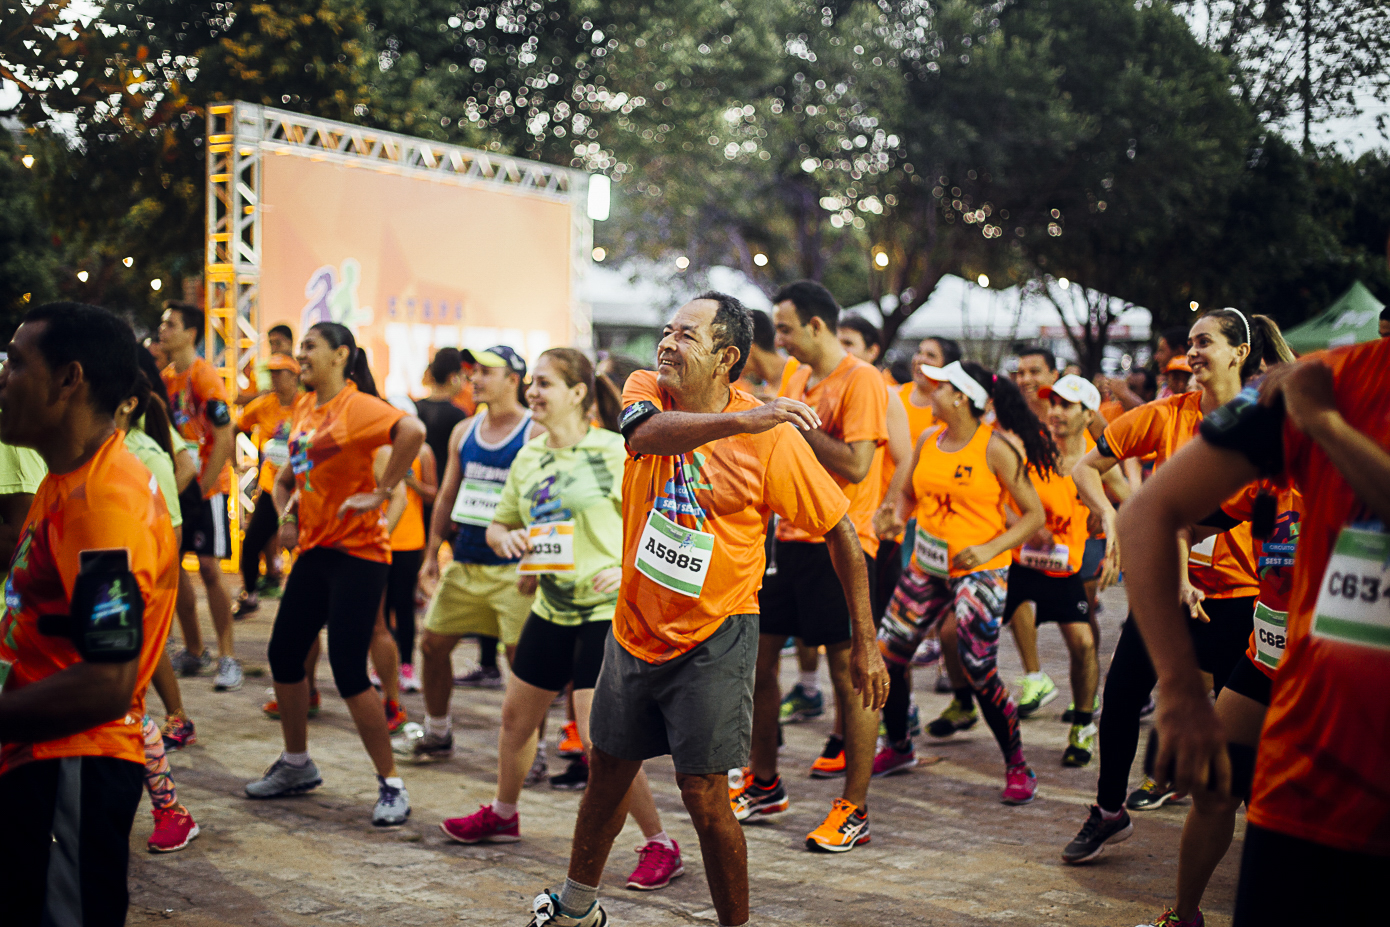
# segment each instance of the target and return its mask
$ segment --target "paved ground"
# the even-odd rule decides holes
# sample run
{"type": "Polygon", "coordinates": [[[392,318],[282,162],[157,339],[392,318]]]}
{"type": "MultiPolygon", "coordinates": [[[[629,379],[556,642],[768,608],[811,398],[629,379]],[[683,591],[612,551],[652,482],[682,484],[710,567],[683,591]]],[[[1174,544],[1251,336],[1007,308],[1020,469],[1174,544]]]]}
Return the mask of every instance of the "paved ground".
{"type": "MultiPolygon", "coordinates": [[[[368,823],[376,783],[346,711],[326,678],[324,712],[310,724],[311,749],[326,783],[309,796],[270,802],[248,802],[241,790],[279,754],[279,728],[258,711],[268,684],[264,658],[272,611],[266,606],[261,615],[238,624],[238,646],[255,676],[237,693],[212,693],[210,678],[184,680],[184,697],[198,726],[199,743],[172,758],[181,798],[201,824],[202,835],[182,853],[156,857],[144,851],[152,820],[142,807],[132,835],[132,924],[243,925],[429,925],[525,923],[531,897],[563,879],[579,795],[540,789],[522,795],[522,843],[466,847],[448,842],[436,827],[441,818],[473,810],[492,796],[501,693],[456,689],[453,710],[459,749],[452,763],[403,770],[415,812],[408,827],[381,832],[368,823]]],[[[781,819],[746,825],[752,874],[753,923],[764,925],[1088,925],[1126,927],[1148,921],[1170,899],[1183,806],[1138,815],[1136,835],[1088,867],[1064,867],[1058,853],[1083,822],[1094,789],[1095,771],[1061,768],[1067,728],[1057,719],[1070,696],[1064,695],[1023,726],[1026,751],[1042,782],[1035,803],[1012,809],[997,802],[1003,776],[998,749],[984,724],[946,744],[919,738],[919,754],[940,760],[908,774],[875,782],[870,793],[874,842],[842,856],[813,855],[803,849],[803,836],[820,822],[839,786],[804,776],[829,730],[830,717],[787,728],[783,762],[793,806],[781,819]]],[[[687,875],[660,892],[639,895],[619,887],[634,864],[640,834],[631,823],[618,840],[605,877],[604,901],[614,924],[714,924],[694,834],[681,806],[668,760],[647,765],[667,830],[684,846],[687,875]]],[[[1211,927],[1228,926],[1243,825],[1233,850],[1216,874],[1205,905],[1211,927]]],[[[1044,663],[1061,685],[1066,676],[1065,650],[1054,628],[1040,633],[1044,663]]],[[[1124,607],[1123,590],[1104,595],[1103,650],[1113,647],[1124,607]]],[[[924,719],[935,717],[948,699],[930,691],[935,671],[918,672],[916,697],[924,719]]],[[[1002,647],[1005,679],[1021,674],[1011,638],[1002,647]]],[[[412,718],[419,719],[424,708],[417,694],[405,700],[412,718]]],[[[477,652],[465,643],[456,658],[460,668],[477,652]]],[[[794,680],[794,660],[784,660],[784,689],[794,680]]]]}

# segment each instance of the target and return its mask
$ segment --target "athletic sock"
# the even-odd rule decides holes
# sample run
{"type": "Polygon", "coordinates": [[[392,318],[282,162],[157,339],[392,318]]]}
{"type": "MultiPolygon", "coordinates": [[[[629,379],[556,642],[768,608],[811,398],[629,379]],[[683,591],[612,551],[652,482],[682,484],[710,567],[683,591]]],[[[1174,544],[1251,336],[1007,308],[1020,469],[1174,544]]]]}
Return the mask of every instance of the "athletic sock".
{"type": "Polygon", "coordinates": [[[299,753],[282,752],[282,759],[289,765],[296,768],[305,768],[310,762],[310,755],[307,751],[299,753]]]}
{"type": "Polygon", "coordinates": [[[562,912],[572,917],[580,918],[587,914],[596,901],[599,890],[597,886],[588,886],[567,877],[559,898],[559,902],[562,912]]]}
{"type": "Polygon", "coordinates": [[[1096,807],[1100,810],[1102,818],[1106,821],[1113,821],[1118,819],[1123,815],[1123,810],[1111,812],[1098,805],[1096,807]]]}
{"type": "Polygon", "coordinates": [[[808,697],[813,697],[819,693],[818,673],[815,669],[810,671],[800,671],[799,676],[799,684],[804,694],[808,697]]]}
{"type": "Polygon", "coordinates": [[[1045,672],[1039,671],[1025,674],[1025,678],[1033,681],[1040,682],[1047,678],[1045,672]]]}
{"type": "Polygon", "coordinates": [[[1073,710],[1073,723],[1084,727],[1092,723],[1093,716],[1093,712],[1087,711],[1085,712],[1073,710]]]}
{"type": "Polygon", "coordinates": [[[967,686],[954,690],[954,698],[964,709],[968,710],[973,707],[974,699],[974,691],[972,687],[967,686]]]}
{"type": "Polygon", "coordinates": [[[658,843],[670,850],[675,851],[675,846],[674,841],[670,838],[664,830],[648,838],[648,843],[658,843]]]}
{"type": "Polygon", "coordinates": [[[771,788],[777,784],[778,777],[774,776],[773,778],[765,780],[755,775],[753,781],[756,786],[760,788],[767,789],[771,788]]]}
{"type": "Polygon", "coordinates": [[[400,789],[404,789],[404,784],[403,779],[399,776],[391,776],[389,777],[379,777],[384,784],[393,788],[400,789]]]}
{"type": "Polygon", "coordinates": [[[451,717],[447,715],[440,717],[426,716],[425,733],[443,736],[450,733],[451,725],[451,717]]]}
{"type": "Polygon", "coordinates": [[[516,816],[518,812],[518,805],[514,803],[504,803],[495,798],[491,804],[491,808],[494,814],[504,820],[510,820],[516,816]]]}

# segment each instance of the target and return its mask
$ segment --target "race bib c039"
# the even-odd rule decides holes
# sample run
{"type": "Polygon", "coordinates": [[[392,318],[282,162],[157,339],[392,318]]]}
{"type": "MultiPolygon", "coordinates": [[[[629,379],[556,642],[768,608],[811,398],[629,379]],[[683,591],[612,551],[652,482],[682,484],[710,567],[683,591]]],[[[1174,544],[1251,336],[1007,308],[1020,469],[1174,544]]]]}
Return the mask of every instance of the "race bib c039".
{"type": "Polygon", "coordinates": [[[1390,533],[1347,527],[1340,532],[1323,575],[1311,630],[1313,635],[1359,645],[1390,649],[1390,533]]]}
{"type": "Polygon", "coordinates": [[[656,510],[652,510],[640,537],[636,557],[636,569],[649,579],[670,590],[686,596],[698,598],[708,575],[713,554],[715,535],[681,526],[656,510]]]}
{"type": "Polygon", "coordinates": [[[528,530],[529,551],[518,564],[518,573],[525,575],[574,573],[575,569],[574,550],[574,520],[531,524],[528,530]]]}

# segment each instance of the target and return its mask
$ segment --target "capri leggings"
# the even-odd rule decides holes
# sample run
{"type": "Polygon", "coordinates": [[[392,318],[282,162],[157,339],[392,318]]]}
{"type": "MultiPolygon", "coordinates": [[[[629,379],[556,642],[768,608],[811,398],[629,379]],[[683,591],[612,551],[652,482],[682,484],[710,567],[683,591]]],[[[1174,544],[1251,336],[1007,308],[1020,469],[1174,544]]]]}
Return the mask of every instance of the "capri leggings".
{"type": "Polygon", "coordinates": [[[260,557],[265,547],[278,530],[278,518],[270,491],[260,490],[251,519],[246,528],[241,551],[241,569],[243,577],[243,589],[250,594],[257,590],[260,577],[260,557]]]}
{"type": "Polygon", "coordinates": [[[327,626],[329,659],[335,683],[342,698],[352,698],[371,687],[366,669],[368,652],[390,568],[389,564],[370,561],[326,548],[312,548],[299,556],[285,586],[267,650],[274,682],[292,685],[305,679],[305,660],[321,629],[327,626]]]}
{"type": "Polygon", "coordinates": [[[423,559],[423,550],[393,551],[386,591],[385,607],[388,626],[393,626],[393,634],[399,653],[399,660],[402,665],[412,665],[416,633],[416,608],[415,597],[418,581],[418,575],[423,559]]]}
{"type": "Polygon", "coordinates": [[[883,717],[890,741],[899,742],[906,738],[910,689],[905,670],[926,633],[954,613],[959,655],[986,719],[1010,768],[1024,762],[1016,707],[997,670],[998,641],[1006,592],[1007,569],[982,570],[960,577],[945,579],[927,575],[913,560],[903,572],[880,626],[878,642],[890,670],[890,693],[883,717]]]}
{"type": "Polygon", "coordinates": [[[148,714],[143,717],[142,725],[145,759],[145,785],[154,808],[161,811],[178,805],[177,794],[163,742],[162,733],[148,714]]]}

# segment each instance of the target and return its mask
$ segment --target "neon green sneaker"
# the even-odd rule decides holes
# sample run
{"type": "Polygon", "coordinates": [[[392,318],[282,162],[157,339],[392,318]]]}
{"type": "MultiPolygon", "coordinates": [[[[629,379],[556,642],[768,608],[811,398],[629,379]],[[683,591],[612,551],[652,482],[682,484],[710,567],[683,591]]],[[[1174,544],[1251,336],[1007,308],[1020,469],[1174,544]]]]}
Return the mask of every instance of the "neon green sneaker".
{"type": "Polygon", "coordinates": [[[967,708],[961,704],[958,699],[953,699],[941,715],[927,726],[927,733],[933,737],[940,738],[948,737],[957,732],[967,730],[975,725],[978,720],[978,711],[973,705],[967,708]]]}
{"type": "Polygon", "coordinates": [[[1024,675],[1018,681],[1022,687],[1018,705],[1018,714],[1020,718],[1028,718],[1057,697],[1058,693],[1056,686],[1046,673],[1024,675]]]}
{"type": "Polygon", "coordinates": [[[1068,746],[1065,750],[1062,759],[1062,764],[1068,767],[1081,768],[1090,764],[1094,754],[1095,743],[1098,727],[1094,722],[1084,726],[1074,723],[1070,729],[1068,746]]]}
{"type": "MultiPolygon", "coordinates": [[[[1069,724],[1075,724],[1074,714],[1075,710],[1075,703],[1070,701],[1068,707],[1063,713],[1060,720],[1064,723],[1069,724]]],[[[1094,699],[1093,712],[1093,716],[1099,714],[1101,707],[1100,695],[1098,691],[1094,699]]]]}
{"type": "Polygon", "coordinates": [[[801,684],[797,682],[780,703],[779,716],[780,723],[794,723],[822,716],[824,709],[824,696],[819,690],[812,696],[808,696],[801,684]]]}

